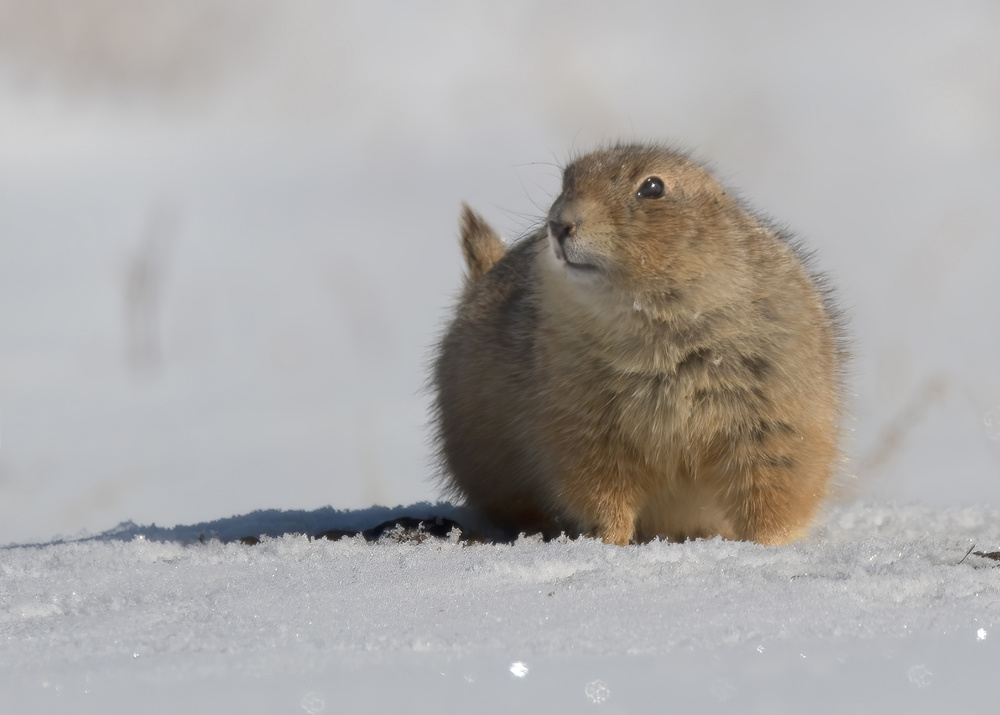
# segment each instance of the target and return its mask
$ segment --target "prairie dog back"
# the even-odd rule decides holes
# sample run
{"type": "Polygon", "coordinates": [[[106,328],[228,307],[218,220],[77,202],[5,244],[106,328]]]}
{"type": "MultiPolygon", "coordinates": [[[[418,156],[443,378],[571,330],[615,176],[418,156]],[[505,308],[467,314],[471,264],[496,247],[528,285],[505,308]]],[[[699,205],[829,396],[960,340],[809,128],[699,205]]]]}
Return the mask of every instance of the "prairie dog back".
{"type": "Polygon", "coordinates": [[[621,145],[582,156],[565,168],[561,192],[540,228],[506,250],[494,231],[468,207],[463,208],[462,245],[469,271],[456,314],[439,347],[434,369],[438,436],[447,489],[498,525],[511,530],[594,535],[617,545],[659,537],[679,539],[716,535],[773,544],[793,542],[809,528],[837,466],[843,352],[837,320],[822,289],[786,236],[742,207],[704,169],[682,154],[651,145],[621,145]]]}

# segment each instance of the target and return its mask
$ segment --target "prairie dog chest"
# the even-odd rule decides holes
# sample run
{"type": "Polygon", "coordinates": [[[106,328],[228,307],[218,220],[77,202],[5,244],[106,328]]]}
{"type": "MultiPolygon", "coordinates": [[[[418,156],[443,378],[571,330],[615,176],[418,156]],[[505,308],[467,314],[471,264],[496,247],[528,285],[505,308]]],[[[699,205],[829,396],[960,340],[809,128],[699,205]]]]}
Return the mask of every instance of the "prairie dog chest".
{"type": "Polygon", "coordinates": [[[545,342],[545,362],[549,376],[551,402],[559,412],[572,414],[579,421],[603,433],[639,443],[682,440],[698,410],[698,396],[713,380],[712,372],[719,370],[723,361],[709,356],[706,351],[688,349],[661,336],[640,331],[627,336],[619,335],[615,340],[579,333],[545,342]]]}

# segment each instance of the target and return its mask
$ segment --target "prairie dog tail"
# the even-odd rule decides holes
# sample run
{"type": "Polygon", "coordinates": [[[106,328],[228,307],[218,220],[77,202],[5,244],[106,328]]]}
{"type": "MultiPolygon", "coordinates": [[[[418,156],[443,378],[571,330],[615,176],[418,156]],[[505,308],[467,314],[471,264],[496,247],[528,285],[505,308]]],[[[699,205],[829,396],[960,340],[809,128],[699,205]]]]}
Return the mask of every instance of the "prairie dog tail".
{"type": "Polygon", "coordinates": [[[491,269],[493,265],[501,259],[505,252],[505,244],[481,216],[463,202],[460,221],[461,243],[463,253],[468,269],[467,284],[471,284],[491,269]]]}

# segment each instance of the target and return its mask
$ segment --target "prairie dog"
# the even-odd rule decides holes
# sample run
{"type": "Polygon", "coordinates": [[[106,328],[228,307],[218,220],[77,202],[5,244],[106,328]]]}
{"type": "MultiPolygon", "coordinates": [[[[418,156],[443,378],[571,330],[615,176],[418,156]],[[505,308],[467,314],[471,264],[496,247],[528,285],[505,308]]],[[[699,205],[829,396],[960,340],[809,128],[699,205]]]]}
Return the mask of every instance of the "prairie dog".
{"type": "Polygon", "coordinates": [[[661,537],[674,540],[715,536],[773,544],[789,543],[802,536],[817,513],[837,465],[844,351],[839,321],[821,281],[811,275],[792,239],[732,198],[708,172],[685,155],[656,145],[617,145],[578,158],[564,169],[562,189],[542,225],[508,249],[483,219],[463,204],[461,242],[469,271],[455,316],[440,344],[434,367],[437,427],[446,489],[501,527],[514,530],[593,535],[619,545],[661,537]]]}

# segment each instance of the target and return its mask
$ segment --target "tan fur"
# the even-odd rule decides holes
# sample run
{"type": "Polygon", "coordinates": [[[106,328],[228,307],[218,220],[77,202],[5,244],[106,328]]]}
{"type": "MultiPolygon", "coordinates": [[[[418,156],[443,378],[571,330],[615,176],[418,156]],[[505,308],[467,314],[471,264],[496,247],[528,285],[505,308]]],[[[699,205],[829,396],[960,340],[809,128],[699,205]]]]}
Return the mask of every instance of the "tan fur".
{"type": "Polygon", "coordinates": [[[463,202],[461,217],[461,236],[463,253],[468,269],[467,283],[470,284],[483,275],[504,255],[505,247],[503,242],[486,222],[467,205],[463,202]]]}
{"type": "Polygon", "coordinates": [[[660,537],[679,539],[717,535],[769,544],[790,543],[805,533],[826,493],[837,462],[842,350],[837,324],[823,293],[786,237],[742,207],[706,171],[685,156],[656,146],[627,145],[587,154],[566,167],[562,189],[543,226],[507,251],[486,222],[464,206],[461,239],[469,270],[466,288],[435,364],[438,430],[448,489],[502,527],[527,531],[590,533],[616,545],[660,537]],[[662,197],[642,197],[637,193],[650,176],[666,187],[662,197]]]}

